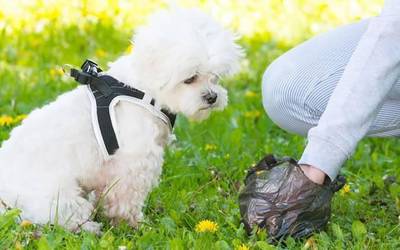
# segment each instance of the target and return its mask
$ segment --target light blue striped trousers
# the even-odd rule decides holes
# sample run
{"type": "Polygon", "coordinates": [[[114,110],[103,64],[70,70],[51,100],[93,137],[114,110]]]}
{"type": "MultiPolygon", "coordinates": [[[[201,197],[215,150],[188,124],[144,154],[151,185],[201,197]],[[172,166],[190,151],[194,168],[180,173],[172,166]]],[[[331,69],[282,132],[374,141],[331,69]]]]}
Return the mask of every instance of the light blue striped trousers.
{"type": "MultiPolygon", "coordinates": [[[[310,128],[316,126],[327,105],[329,99],[341,77],[348,62],[361,37],[368,27],[368,19],[354,24],[347,25],[317,36],[292,49],[275,60],[267,69],[263,77],[262,87],[264,108],[272,121],[285,130],[294,133],[305,136],[310,128]]],[[[386,99],[367,135],[380,137],[391,136],[400,136],[400,78],[386,99]]]]}

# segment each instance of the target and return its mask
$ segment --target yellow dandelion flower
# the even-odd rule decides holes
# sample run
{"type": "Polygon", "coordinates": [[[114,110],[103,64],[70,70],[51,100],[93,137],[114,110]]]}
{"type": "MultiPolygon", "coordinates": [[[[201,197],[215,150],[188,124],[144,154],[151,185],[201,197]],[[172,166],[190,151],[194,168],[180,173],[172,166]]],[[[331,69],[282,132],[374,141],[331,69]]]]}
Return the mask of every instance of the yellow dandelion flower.
{"type": "Polygon", "coordinates": [[[240,245],[237,249],[238,250],[249,250],[250,248],[244,244],[240,245]]]}
{"type": "Polygon", "coordinates": [[[96,57],[101,58],[105,56],[106,54],[107,53],[103,50],[101,49],[97,49],[95,53],[96,57]]]}
{"type": "Polygon", "coordinates": [[[53,68],[51,68],[50,70],[50,74],[53,78],[56,74],[56,70],[53,68]]]}
{"type": "Polygon", "coordinates": [[[208,151],[215,151],[217,148],[217,146],[213,144],[206,144],[205,146],[205,150],[208,151]]]}
{"type": "Polygon", "coordinates": [[[50,71],[50,75],[53,77],[58,76],[62,76],[64,73],[62,69],[58,67],[54,68],[51,68],[50,71]]]}
{"type": "Polygon", "coordinates": [[[344,195],[350,192],[351,190],[350,191],[350,186],[351,185],[345,184],[342,189],[341,191],[341,195],[344,195]]]}
{"type": "Polygon", "coordinates": [[[253,98],[258,96],[257,93],[249,90],[250,91],[246,91],[245,93],[245,97],[249,98],[253,98]]]}
{"type": "Polygon", "coordinates": [[[25,228],[30,226],[31,224],[32,226],[32,222],[28,220],[22,220],[22,222],[20,224],[21,227],[25,228]]]}
{"type": "Polygon", "coordinates": [[[218,229],[218,224],[215,222],[208,220],[202,220],[196,225],[195,230],[196,232],[200,233],[207,232],[211,232],[213,233],[217,231],[218,229]]]}
{"type": "Polygon", "coordinates": [[[57,75],[61,76],[65,74],[62,68],[61,67],[57,67],[56,69],[57,75]]]}
{"type": "Polygon", "coordinates": [[[11,116],[3,115],[4,116],[0,116],[0,126],[8,126],[12,125],[14,120],[13,119],[11,116]]]}
{"type": "Polygon", "coordinates": [[[244,113],[244,116],[247,118],[259,118],[261,116],[261,112],[257,110],[253,110],[255,111],[249,111],[244,113]]]}

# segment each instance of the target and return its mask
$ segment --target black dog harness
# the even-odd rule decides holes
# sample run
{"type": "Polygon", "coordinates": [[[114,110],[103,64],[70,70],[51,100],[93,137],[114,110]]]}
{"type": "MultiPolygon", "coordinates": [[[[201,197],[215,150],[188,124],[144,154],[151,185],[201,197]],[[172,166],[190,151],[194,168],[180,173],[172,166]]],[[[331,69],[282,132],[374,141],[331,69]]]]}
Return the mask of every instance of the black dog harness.
{"type": "Polygon", "coordinates": [[[70,74],[76,81],[88,87],[88,92],[92,105],[92,122],[97,140],[106,158],[114,154],[119,147],[118,138],[117,127],[114,108],[119,101],[127,101],[143,107],[159,118],[172,129],[175,123],[176,115],[160,108],[157,104],[155,100],[147,95],[143,91],[130,87],[114,78],[105,74],[101,74],[102,71],[94,61],[86,60],[81,67],[82,71],[75,69],[71,69],[70,74]]]}

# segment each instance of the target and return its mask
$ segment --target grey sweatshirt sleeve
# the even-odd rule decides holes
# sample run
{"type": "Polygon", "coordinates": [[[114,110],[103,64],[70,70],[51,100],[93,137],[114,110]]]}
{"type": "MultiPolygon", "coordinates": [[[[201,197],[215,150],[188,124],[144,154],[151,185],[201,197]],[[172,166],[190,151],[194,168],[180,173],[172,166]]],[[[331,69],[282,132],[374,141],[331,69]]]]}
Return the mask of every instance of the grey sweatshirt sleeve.
{"type": "Polygon", "coordinates": [[[386,0],[384,8],[380,16],[371,19],[368,29],[362,37],[329,101],[325,111],[321,117],[318,125],[310,130],[308,134],[308,143],[299,163],[311,165],[318,168],[327,174],[331,180],[335,178],[344,162],[354,151],[358,143],[366,134],[384,101],[386,97],[400,76],[400,0],[386,0]]]}

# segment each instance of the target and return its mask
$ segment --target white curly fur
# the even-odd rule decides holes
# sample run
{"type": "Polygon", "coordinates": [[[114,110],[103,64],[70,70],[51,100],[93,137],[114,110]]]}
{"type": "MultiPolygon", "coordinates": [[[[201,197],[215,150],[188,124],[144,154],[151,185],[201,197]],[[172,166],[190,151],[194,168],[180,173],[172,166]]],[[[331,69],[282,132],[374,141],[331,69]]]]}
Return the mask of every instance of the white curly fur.
{"type": "MultiPolygon", "coordinates": [[[[81,229],[99,232],[101,225],[92,221],[90,216],[95,206],[94,199],[87,199],[87,194],[94,191],[98,200],[101,194],[105,195],[103,204],[105,215],[115,221],[123,219],[135,227],[142,217],[142,207],[148,193],[158,182],[162,169],[164,149],[171,134],[167,126],[143,108],[127,102],[120,102],[115,109],[117,118],[120,149],[108,160],[104,159],[96,140],[91,121],[91,106],[85,88],[81,86],[60,96],[53,102],[30,113],[23,123],[12,131],[9,139],[4,142],[0,150],[0,198],[4,204],[21,209],[23,218],[41,224],[57,222],[69,230],[81,229]]],[[[216,76],[230,75],[237,70],[242,52],[239,46],[235,44],[235,37],[202,12],[192,9],[173,9],[159,12],[153,15],[147,25],[139,28],[134,36],[134,49],[132,53],[121,57],[111,64],[107,73],[127,84],[144,91],[154,97],[161,106],[170,110],[198,120],[206,118],[212,109],[223,109],[227,103],[227,91],[218,84],[216,76]],[[218,93],[217,102],[210,106],[202,96],[210,92],[218,93]],[[193,84],[187,84],[182,82],[195,74],[199,75],[193,84]]]]}

